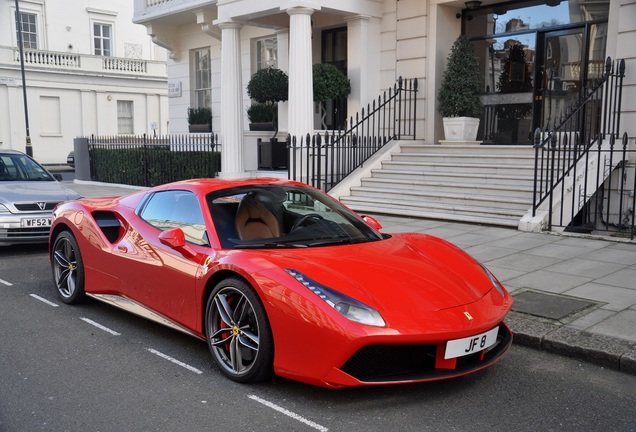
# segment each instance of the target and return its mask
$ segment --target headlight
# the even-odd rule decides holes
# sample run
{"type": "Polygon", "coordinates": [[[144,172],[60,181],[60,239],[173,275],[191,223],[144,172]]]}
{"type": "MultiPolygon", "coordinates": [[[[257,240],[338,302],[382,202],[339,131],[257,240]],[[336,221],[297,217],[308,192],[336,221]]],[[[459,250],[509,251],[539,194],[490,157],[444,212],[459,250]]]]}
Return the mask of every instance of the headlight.
{"type": "Polygon", "coordinates": [[[479,263],[482,269],[488,277],[493,285],[501,295],[505,297],[506,295],[506,290],[493,274],[486,268],[483,264],[479,263]]]}
{"type": "Polygon", "coordinates": [[[381,327],[385,326],[385,323],[378,311],[346,295],[329,288],[311,279],[299,272],[291,269],[284,270],[293,277],[341,314],[349,320],[363,324],[381,327]]]}
{"type": "Polygon", "coordinates": [[[8,209],[8,208],[1,204],[0,205],[0,214],[5,213],[10,213],[8,209]]]}

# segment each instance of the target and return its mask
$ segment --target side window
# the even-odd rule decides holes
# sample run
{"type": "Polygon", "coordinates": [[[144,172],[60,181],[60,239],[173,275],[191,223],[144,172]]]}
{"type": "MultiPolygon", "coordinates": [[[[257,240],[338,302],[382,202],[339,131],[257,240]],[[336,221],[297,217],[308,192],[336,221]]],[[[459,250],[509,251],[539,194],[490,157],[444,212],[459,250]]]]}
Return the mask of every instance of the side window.
{"type": "MultiPolygon", "coordinates": [[[[23,48],[28,49],[38,49],[37,15],[32,13],[20,12],[20,18],[19,20],[16,12],[16,28],[18,32],[21,32],[23,48]]],[[[19,37],[15,40],[19,41],[19,37]]]]}
{"type": "Polygon", "coordinates": [[[184,232],[187,241],[200,245],[209,245],[202,212],[196,196],[192,193],[188,191],[167,191],[155,193],[140,212],[140,217],[153,226],[163,231],[173,228],[181,228],[184,232]]]}
{"type": "Polygon", "coordinates": [[[93,26],[94,54],[98,56],[112,56],[112,26],[108,24],[94,23],[93,26]]]}

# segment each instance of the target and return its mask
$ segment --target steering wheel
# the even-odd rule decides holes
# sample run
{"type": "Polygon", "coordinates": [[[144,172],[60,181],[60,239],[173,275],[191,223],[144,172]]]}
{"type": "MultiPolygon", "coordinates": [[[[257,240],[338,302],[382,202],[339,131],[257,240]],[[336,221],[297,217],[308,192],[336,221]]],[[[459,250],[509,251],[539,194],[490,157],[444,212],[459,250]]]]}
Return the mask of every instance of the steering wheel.
{"type": "Polygon", "coordinates": [[[294,223],[289,232],[292,232],[297,229],[303,225],[308,221],[312,220],[313,223],[316,223],[316,220],[320,220],[324,219],[321,215],[314,213],[310,213],[301,217],[294,223]]]}

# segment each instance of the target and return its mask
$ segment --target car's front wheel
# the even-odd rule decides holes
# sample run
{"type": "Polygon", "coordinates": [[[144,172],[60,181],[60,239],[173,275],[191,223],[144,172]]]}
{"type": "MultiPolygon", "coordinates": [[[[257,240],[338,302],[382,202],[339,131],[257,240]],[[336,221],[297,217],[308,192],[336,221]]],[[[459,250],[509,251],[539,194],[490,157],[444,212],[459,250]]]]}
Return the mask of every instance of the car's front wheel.
{"type": "Polygon", "coordinates": [[[208,346],[215,361],[224,375],[237,382],[256,382],[264,380],[272,376],[273,372],[273,358],[274,350],[272,333],[263,304],[253,289],[243,280],[236,278],[229,278],[219,283],[213,290],[208,301],[206,311],[206,330],[208,346]]]}
{"type": "Polygon", "coordinates": [[[59,298],[65,303],[70,304],[75,304],[80,302],[85,298],[84,283],[84,268],[81,253],[75,237],[68,231],[62,231],[55,238],[51,252],[51,259],[53,276],[59,298]]]}

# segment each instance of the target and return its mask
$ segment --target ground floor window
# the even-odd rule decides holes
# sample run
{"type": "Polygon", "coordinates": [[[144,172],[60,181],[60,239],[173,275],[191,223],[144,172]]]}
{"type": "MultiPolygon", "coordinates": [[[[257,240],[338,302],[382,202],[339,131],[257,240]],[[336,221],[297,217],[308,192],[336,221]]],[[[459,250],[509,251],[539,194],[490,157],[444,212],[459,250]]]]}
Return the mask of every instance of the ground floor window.
{"type": "Polygon", "coordinates": [[[278,57],[277,40],[276,36],[267,37],[256,40],[256,71],[269,67],[278,68],[278,57]]]}
{"type": "Polygon", "coordinates": [[[211,107],[211,73],[210,50],[209,48],[200,49],[194,50],[192,59],[194,64],[192,65],[193,71],[193,107],[198,108],[204,107],[209,108],[211,107]]]}
{"type": "Polygon", "coordinates": [[[532,130],[555,127],[568,109],[579,100],[584,91],[602,77],[605,54],[609,0],[600,0],[592,4],[580,0],[541,2],[532,0],[512,3],[495,4],[471,10],[465,10],[463,14],[463,30],[473,43],[483,81],[483,96],[484,110],[480,124],[478,139],[486,143],[503,144],[532,144],[532,130]]]}
{"type": "Polygon", "coordinates": [[[134,134],[133,111],[133,101],[119,100],[117,103],[117,112],[118,134],[134,134]]]}

